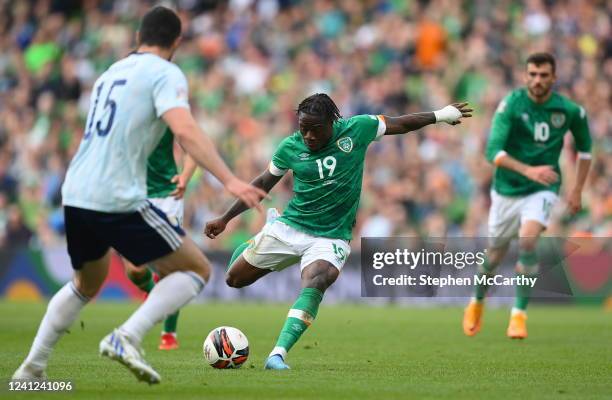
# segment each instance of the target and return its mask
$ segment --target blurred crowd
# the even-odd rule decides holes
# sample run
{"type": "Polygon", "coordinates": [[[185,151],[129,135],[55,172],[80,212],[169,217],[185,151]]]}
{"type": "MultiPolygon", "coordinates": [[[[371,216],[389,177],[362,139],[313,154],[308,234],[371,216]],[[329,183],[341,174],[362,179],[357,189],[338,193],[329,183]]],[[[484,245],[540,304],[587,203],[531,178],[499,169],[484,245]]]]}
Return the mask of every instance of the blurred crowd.
{"type": "MultiPolygon", "coordinates": [[[[366,164],[361,205],[354,236],[428,235],[485,236],[492,169],[482,156],[494,109],[507,92],[523,84],[524,61],[530,52],[546,50],[557,56],[557,90],[583,105],[588,113],[594,145],[594,165],[583,195],[584,212],[570,218],[560,206],[548,234],[565,235],[580,232],[600,236],[612,236],[612,2],[601,0],[502,0],[498,1],[416,0],[180,0],[158,3],[177,8],[184,24],[184,40],[174,60],[188,76],[192,109],[201,126],[215,140],[224,157],[242,179],[250,180],[265,170],[277,143],[296,129],[295,107],[305,96],[317,92],[327,92],[337,103],[343,116],[368,113],[394,115],[438,109],[456,100],[469,101],[476,110],[474,117],[455,127],[435,124],[415,133],[385,138],[370,147],[366,164]]],[[[0,0],[0,244],[62,245],[64,238],[60,189],[65,171],[80,142],[93,82],[110,64],[134,50],[134,38],[140,16],[158,2],[107,0],[0,0]]],[[[210,175],[199,170],[190,183],[186,201],[186,226],[204,248],[230,249],[248,238],[262,226],[264,218],[252,210],[234,221],[217,241],[205,240],[201,233],[205,222],[217,216],[233,201],[210,175]]],[[[570,135],[561,158],[565,193],[572,185],[576,161],[570,135]]],[[[291,176],[278,183],[266,205],[283,208],[292,195],[291,176]]]]}

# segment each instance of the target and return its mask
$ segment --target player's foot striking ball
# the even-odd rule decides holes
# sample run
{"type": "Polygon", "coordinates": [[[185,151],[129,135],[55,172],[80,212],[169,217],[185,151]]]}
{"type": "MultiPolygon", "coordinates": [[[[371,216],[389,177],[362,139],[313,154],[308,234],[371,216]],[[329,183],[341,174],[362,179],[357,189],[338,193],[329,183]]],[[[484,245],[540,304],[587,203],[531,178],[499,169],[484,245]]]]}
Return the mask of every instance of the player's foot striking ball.
{"type": "MultiPolygon", "coordinates": [[[[458,124],[462,118],[471,116],[467,103],[457,103],[437,111],[390,117],[379,115],[359,115],[346,119],[341,118],[336,104],[325,94],[315,94],[303,100],[297,108],[299,130],[284,139],[274,154],[268,169],[253,181],[253,185],[269,192],[288,170],[293,170],[295,194],[281,216],[271,218],[259,233],[246,244],[241,245],[234,253],[227,272],[226,281],[228,285],[237,288],[249,285],[270,272],[281,270],[295,264],[300,264],[302,289],[290,309],[275,345],[265,365],[265,369],[288,369],[285,359],[290,350],[315,320],[325,292],[337,279],[350,252],[350,242],[360,197],[365,155],[369,145],[383,136],[407,133],[437,122],[446,122],[452,125],[458,124]]],[[[223,216],[206,224],[205,234],[213,239],[223,232],[228,222],[247,208],[240,202],[236,202],[223,216]]]]}
{"type": "Polygon", "coordinates": [[[273,354],[268,357],[264,365],[264,369],[281,370],[290,369],[290,367],[286,364],[285,363],[283,357],[279,354],[273,354]]]}

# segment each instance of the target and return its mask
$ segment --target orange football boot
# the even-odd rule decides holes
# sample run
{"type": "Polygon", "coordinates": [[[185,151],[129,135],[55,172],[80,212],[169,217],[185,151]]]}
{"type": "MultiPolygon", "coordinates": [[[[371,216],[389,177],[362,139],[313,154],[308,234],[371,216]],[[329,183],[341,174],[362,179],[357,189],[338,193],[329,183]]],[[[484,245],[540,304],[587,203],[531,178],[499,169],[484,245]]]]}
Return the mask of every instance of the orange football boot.
{"type": "Polygon", "coordinates": [[[482,316],[484,309],[484,303],[475,301],[471,301],[467,307],[465,308],[463,320],[463,329],[464,333],[468,336],[474,336],[479,332],[481,328],[482,316]]]}
{"type": "Polygon", "coordinates": [[[528,337],[527,332],[526,323],[527,317],[526,313],[522,312],[512,314],[510,320],[509,325],[507,331],[507,337],[514,339],[524,339],[528,337]]]}

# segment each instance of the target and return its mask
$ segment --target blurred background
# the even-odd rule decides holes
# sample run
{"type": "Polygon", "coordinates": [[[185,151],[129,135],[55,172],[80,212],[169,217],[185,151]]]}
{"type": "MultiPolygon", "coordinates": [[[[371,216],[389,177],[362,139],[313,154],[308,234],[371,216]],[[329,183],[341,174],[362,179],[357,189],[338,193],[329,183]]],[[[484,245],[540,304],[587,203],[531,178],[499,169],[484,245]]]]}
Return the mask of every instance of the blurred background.
{"type": "MultiPolygon", "coordinates": [[[[385,139],[372,145],[367,156],[362,199],[352,244],[355,255],[359,253],[360,237],[409,236],[486,236],[492,167],[482,157],[494,109],[507,92],[523,84],[524,61],[531,51],[551,51],[557,58],[557,90],[586,107],[593,138],[594,162],[583,197],[584,211],[570,219],[559,206],[547,235],[611,237],[612,233],[612,1],[502,0],[498,1],[412,0],[234,0],[124,1],[102,0],[0,0],[0,296],[11,298],[39,298],[52,292],[71,275],[65,242],[60,190],[65,171],[79,144],[94,81],[108,66],[134,49],[139,18],[152,6],[159,3],[179,10],[185,35],[174,60],[189,78],[192,111],[205,131],[214,139],[226,160],[242,179],[250,180],[266,169],[276,145],[296,128],[295,108],[302,98],[316,92],[326,92],[336,101],[344,117],[360,114],[395,115],[437,109],[455,101],[469,101],[477,112],[457,127],[435,124],[415,133],[385,139]]],[[[272,295],[268,285],[241,291],[225,289],[221,274],[230,252],[262,227],[263,217],[251,211],[234,220],[220,238],[212,242],[201,235],[206,222],[222,213],[232,201],[213,177],[199,170],[190,183],[186,201],[185,223],[192,236],[214,261],[218,271],[209,296],[231,298],[261,293],[261,298],[286,299],[277,279],[288,280],[284,287],[290,298],[298,281],[297,270],[268,280],[276,289],[272,295]]],[[[115,260],[103,298],[137,297],[139,292],[124,279],[119,261],[115,260]]],[[[341,299],[359,298],[359,260],[354,257],[334,293],[341,299]]],[[[570,134],[561,157],[565,191],[572,186],[576,161],[570,134]]],[[[283,208],[292,195],[291,176],[279,183],[265,206],[283,208]]]]}

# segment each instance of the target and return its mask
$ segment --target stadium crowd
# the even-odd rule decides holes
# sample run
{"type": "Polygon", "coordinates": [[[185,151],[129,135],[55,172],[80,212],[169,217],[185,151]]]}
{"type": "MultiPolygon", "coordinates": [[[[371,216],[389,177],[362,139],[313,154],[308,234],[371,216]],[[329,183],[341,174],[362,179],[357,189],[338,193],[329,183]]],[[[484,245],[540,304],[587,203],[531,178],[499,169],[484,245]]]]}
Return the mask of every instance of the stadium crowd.
{"type": "MultiPolygon", "coordinates": [[[[161,4],[177,6],[184,24],[184,40],[174,59],[189,78],[192,110],[206,132],[213,137],[223,155],[240,177],[249,180],[265,170],[277,143],[296,129],[295,108],[302,98],[315,92],[327,92],[337,103],[342,114],[399,114],[437,109],[456,100],[468,100],[476,109],[475,116],[458,126],[432,125],[417,133],[384,138],[369,149],[355,236],[426,235],[464,235],[485,236],[492,170],[482,155],[496,106],[509,90],[521,86],[525,59],[531,51],[548,50],[557,56],[557,89],[587,108],[594,145],[594,163],[583,199],[584,211],[570,219],[560,207],[548,234],[561,235],[585,232],[598,236],[612,236],[612,3],[608,1],[552,0],[499,1],[409,0],[228,0],[181,0],[161,4]]],[[[58,245],[64,240],[60,188],[66,168],[80,142],[93,82],[114,61],[131,52],[138,20],[154,1],[73,0],[0,1],[0,244],[5,246],[25,244],[58,245]]],[[[209,174],[198,172],[190,183],[186,201],[186,225],[204,248],[229,249],[250,237],[263,224],[263,217],[252,211],[237,219],[217,241],[204,240],[202,233],[205,222],[220,214],[232,200],[209,174]]],[[[576,157],[568,134],[562,160],[565,190],[571,187],[576,157]]],[[[292,194],[291,178],[284,178],[265,205],[283,208],[292,194]]]]}

